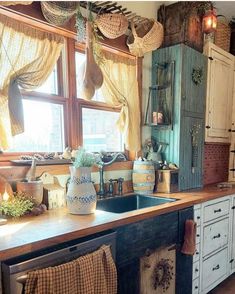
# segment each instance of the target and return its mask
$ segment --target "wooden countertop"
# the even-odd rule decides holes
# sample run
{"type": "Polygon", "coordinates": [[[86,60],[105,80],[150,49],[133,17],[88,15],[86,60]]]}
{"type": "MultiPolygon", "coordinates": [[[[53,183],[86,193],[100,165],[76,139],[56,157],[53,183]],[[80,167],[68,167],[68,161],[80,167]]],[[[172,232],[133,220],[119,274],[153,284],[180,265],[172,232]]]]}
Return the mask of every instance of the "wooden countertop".
{"type": "Polygon", "coordinates": [[[0,226],[0,260],[5,260],[13,257],[70,240],[89,235],[106,230],[111,229],[148,218],[178,210],[200,203],[220,197],[235,194],[235,188],[226,188],[220,189],[215,186],[210,186],[203,189],[169,194],[157,193],[153,195],[169,198],[175,198],[179,200],[177,201],[139,210],[118,214],[101,211],[97,210],[95,214],[81,216],[69,214],[66,208],[48,211],[42,215],[38,216],[27,216],[15,221],[11,220],[5,225],[0,226]]]}

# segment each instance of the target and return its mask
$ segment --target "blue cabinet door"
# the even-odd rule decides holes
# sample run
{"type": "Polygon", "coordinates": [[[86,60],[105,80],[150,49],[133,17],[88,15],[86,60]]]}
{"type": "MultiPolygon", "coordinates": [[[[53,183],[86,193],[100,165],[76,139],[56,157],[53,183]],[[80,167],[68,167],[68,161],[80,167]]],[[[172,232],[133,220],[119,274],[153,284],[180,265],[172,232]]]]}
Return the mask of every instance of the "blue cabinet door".
{"type": "Polygon", "coordinates": [[[180,167],[179,182],[179,186],[180,190],[184,190],[192,188],[201,187],[203,183],[202,179],[204,143],[204,120],[205,106],[206,88],[207,64],[205,56],[191,48],[183,44],[160,49],[153,53],[153,71],[152,76],[154,82],[156,77],[154,66],[157,63],[175,61],[175,67],[174,91],[173,112],[173,122],[172,129],[158,129],[152,128],[152,134],[157,140],[168,144],[163,153],[163,158],[169,162],[174,162],[180,167]],[[193,131],[195,134],[196,138],[193,138],[193,131]]]}
{"type": "Polygon", "coordinates": [[[204,117],[205,109],[205,98],[206,88],[207,66],[207,57],[196,51],[184,45],[183,49],[182,60],[183,64],[182,71],[182,110],[201,115],[201,117],[204,117]]]}
{"type": "Polygon", "coordinates": [[[179,189],[184,190],[194,188],[202,187],[203,183],[203,164],[204,142],[204,119],[200,118],[190,117],[184,116],[182,119],[181,136],[179,154],[180,169],[179,174],[179,189]]]}

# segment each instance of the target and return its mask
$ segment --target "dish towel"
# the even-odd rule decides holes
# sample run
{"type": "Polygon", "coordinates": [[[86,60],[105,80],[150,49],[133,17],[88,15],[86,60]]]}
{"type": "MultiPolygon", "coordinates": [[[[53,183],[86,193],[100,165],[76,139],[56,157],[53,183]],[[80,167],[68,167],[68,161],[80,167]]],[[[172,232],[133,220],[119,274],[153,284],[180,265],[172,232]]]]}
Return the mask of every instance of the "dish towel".
{"type": "Polygon", "coordinates": [[[185,228],[184,241],[181,251],[183,254],[190,255],[194,255],[194,254],[196,250],[196,223],[192,220],[186,220],[185,224],[185,228]]]}
{"type": "Polygon", "coordinates": [[[61,265],[33,271],[28,273],[28,277],[25,286],[25,294],[117,294],[117,275],[116,268],[109,246],[104,245],[99,249],[92,253],[82,256],[75,260],[61,265]]]}

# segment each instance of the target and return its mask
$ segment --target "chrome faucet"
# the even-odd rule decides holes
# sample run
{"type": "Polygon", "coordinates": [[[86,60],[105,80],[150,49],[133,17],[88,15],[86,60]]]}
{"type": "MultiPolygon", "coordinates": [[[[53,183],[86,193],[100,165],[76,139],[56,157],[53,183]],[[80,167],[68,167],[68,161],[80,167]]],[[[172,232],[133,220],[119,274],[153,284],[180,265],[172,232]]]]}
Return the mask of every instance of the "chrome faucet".
{"type": "Polygon", "coordinates": [[[99,185],[99,190],[97,194],[101,198],[103,198],[104,197],[106,193],[104,185],[104,167],[107,166],[111,165],[117,158],[118,157],[122,157],[126,162],[126,158],[124,154],[122,153],[116,153],[114,157],[108,162],[103,162],[102,159],[97,163],[97,165],[99,169],[100,182],[99,185]]]}

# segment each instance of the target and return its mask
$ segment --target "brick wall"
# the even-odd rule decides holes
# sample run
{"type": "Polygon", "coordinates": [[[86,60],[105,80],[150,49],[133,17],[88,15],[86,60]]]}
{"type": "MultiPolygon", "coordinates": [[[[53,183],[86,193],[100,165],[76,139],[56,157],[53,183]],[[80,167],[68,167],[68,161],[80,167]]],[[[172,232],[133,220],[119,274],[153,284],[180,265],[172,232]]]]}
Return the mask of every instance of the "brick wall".
{"type": "Polygon", "coordinates": [[[204,173],[203,184],[206,185],[220,182],[227,181],[228,180],[229,158],[229,144],[207,143],[205,144],[204,159],[204,173]]]}

